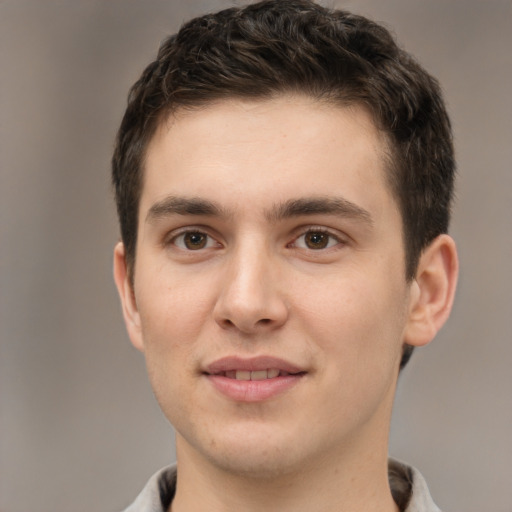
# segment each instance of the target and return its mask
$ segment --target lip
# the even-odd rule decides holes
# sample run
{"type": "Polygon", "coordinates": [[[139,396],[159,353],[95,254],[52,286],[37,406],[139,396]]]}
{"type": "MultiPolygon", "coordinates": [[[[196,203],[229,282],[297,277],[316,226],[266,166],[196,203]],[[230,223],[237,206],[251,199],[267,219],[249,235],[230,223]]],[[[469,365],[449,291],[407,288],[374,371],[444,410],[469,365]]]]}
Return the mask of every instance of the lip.
{"type": "Polygon", "coordinates": [[[217,360],[206,366],[203,375],[216,390],[226,397],[237,402],[261,402],[275,397],[289,390],[301,381],[306,373],[304,369],[285,360],[269,356],[261,356],[252,358],[228,357],[217,360]],[[262,380],[239,380],[227,377],[225,373],[237,370],[246,371],[259,371],[267,369],[277,369],[284,374],[262,380]]]}
{"type": "Polygon", "coordinates": [[[234,356],[225,357],[215,361],[205,367],[205,373],[212,375],[219,374],[228,371],[238,370],[249,371],[255,371],[264,370],[270,368],[276,368],[284,372],[291,373],[300,373],[305,371],[305,370],[285,360],[269,356],[261,356],[250,358],[245,358],[234,356]]]}

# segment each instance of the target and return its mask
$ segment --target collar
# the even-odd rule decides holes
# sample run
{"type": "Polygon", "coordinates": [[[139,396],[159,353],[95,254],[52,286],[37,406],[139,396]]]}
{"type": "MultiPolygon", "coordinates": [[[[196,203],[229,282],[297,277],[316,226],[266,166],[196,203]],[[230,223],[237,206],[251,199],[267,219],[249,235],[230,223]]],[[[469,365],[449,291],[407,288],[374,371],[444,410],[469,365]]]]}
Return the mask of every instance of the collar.
{"type": "MultiPolygon", "coordinates": [[[[431,498],[426,482],[418,470],[394,459],[389,459],[389,476],[391,489],[393,497],[404,512],[441,512],[431,498]]],[[[166,512],[175,494],[177,469],[176,464],[164,468],[153,475],[135,501],[122,512],[166,512]]]]}

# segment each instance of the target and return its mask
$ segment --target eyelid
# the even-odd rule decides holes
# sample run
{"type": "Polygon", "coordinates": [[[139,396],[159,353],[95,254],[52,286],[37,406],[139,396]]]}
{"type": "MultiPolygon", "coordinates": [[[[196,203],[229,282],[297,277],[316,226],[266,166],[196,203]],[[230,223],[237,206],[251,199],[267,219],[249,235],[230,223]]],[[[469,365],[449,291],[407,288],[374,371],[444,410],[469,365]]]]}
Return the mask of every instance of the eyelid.
{"type": "Polygon", "coordinates": [[[343,234],[336,230],[322,226],[311,225],[309,226],[304,226],[296,230],[297,234],[295,235],[293,240],[288,246],[295,248],[316,252],[329,251],[327,250],[334,249],[340,245],[347,245],[349,236],[343,234]],[[338,242],[332,246],[321,249],[314,249],[308,248],[296,247],[296,241],[302,237],[310,233],[321,233],[327,235],[338,242]]]}
{"type": "MultiPolygon", "coordinates": [[[[349,241],[349,236],[337,230],[319,225],[302,226],[294,230],[293,239],[287,246],[288,247],[317,252],[327,251],[341,245],[346,245],[349,241]],[[322,249],[299,248],[295,246],[296,241],[300,238],[311,232],[316,232],[324,234],[337,241],[333,246],[322,249]]],[[[218,247],[222,247],[223,243],[219,241],[220,237],[217,233],[212,233],[212,229],[203,225],[189,225],[174,229],[164,236],[162,242],[162,246],[173,246],[184,251],[195,252],[180,247],[175,244],[176,239],[189,233],[199,233],[203,234],[215,242],[218,247]]],[[[209,249],[212,246],[201,249],[209,249]]]]}
{"type": "MultiPolygon", "coordinates": [[[[186,251],[194,252],[195,251],[178,246],[175,242],[178,238],[183,236],[189,233],[198,233],[203,234],[210,239],[214,241],[216,245],[220,247],[222,244],[218,240],[219,237],[212,234],[210,229],[204,226],[198,225],[196,226],[184,226],[184,227],[175,229],[165,235],[162,244],[165,246],[172,246],[176,247],[181,250],[186,251]]],[[[198,249],[198,251],[212,248],[211,247],[205,247],[201,249],[198,249]]]]}

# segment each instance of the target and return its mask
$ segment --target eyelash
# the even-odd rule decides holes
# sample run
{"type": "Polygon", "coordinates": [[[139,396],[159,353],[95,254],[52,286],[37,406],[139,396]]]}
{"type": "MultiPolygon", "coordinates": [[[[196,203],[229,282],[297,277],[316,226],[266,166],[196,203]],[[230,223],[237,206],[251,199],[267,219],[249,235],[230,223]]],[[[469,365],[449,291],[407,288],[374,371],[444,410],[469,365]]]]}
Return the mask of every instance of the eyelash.
{"type": "Polygon", "coordinates": [[[305,250],[309,250],[317,252],[323,251],[331,249],[336,246],[344,243],[340,236],[336,235],[330,231],[324,228],[318,227],[310,227],[303,232],[290,243],[289,246],[305,250]],[[327,243],[327,247],[321,247],[313,248],[305,246],[306,247],[297,247],[297,241],[310,235],[318,235],[318,234],[323,236],[328,237],[327,243]]]}
{"type": "MultiPolygon", "coordinates": [[[[340,236],[322,227],[317,227],[313,226],[302,230],[299,235],[294,238],[286,247],[309,251],[318,252],[325,251],[346,243],[340,236]],[[309,235],[320,235],[328,237],[327,243],[325,247],[312,248],[307,246],[305,241],[302,248],[296,243],[309,235]]],[[[197,228],[187,228],[165,240],[163,245],[170,246],[174,246],[183,251],[189,252],[193,252],[211,248],[216,246],[221,247],[223,246],[203,228],[197,228]],[[205,238],[205,245],[201,245],[198,239],[198,247],[194,249],[187,247],[185,237],[197,234],[205,238]]]]}
{"type": "Polygon", "coordinates": [[[221,246],[216,240],[203,229],[199,228],[195,229],[191,227],[172,236],[169,240],[165,242],[165,245],[171,245],[175,246],[184,251],[188,251],[193,252],[196,250],[208,249],[215,245],[221,246]],[[206,239],[204,247],[203,245],[195,249],[191,249],[186,246],[185,236],[200,235],[206,239]],[[183,244],[178,243],[179,240],[183,244]]]}

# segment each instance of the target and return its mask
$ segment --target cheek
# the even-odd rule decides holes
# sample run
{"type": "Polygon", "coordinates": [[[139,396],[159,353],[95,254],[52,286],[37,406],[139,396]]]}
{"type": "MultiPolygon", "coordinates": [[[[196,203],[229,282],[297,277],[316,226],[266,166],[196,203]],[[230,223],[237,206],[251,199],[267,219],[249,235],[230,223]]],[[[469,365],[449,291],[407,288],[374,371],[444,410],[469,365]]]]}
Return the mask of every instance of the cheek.
{"type": "Polygon", "coordinates": [[[196,313],[197,304],[192,301],[180,300],[178,296],[172,294],[163,296],[155,294],[151,299],[152,307],[148,307],[147,303],[140,308],[141,316],[141,325],[145,346],[144,352],[149,380],[155,396],[160,407],[171,424],[179,424],[180,417],[189,415],[190,400],[184,400],[183,397],[189,397],[189,389],[188,384],[195,375],[195,340],[199,336],[196,332],[200,327],[196,313]]]}
{"type": "Polygon", "coordinates": [[[141,327],[144,342],[146,363],[151,381],[157,397],[166,389],[178,387],[189,378],[191,373],[196,370],[195,359],[197,355],[197,340],[201,338],[201,334],[211,309],[204,294],[193,292],[197,288],[190,284],[170,283],[163,279],[146,279],[141,275],[141,281],[145,285],[137,290],[137,303],[140,315],[141,327]]]}
{"type": "Polygon", "coordinates": [[[324,389],[330,390],[320,407],[329,410],[329,419],[326,426],[336,432],[339,424],[352,424],[367,421],[390,394],[396,380],[402,344],[402,322],[398,320],[403,313],[402,302],[398,293],[385,293],[374,279],[359,278],[356,285],[349,280],[338,280],[336,285],[326,283],[323,287],[326,298],[314,300],[310,300],[302,304],[302,319],[299,329],[307,334],[309,346],[321,371],[318,376],[324,389]]]}
{"type": "Polygon", "coordinates": [[[365,372],[370,365],[377,371],[384,363],[393,364],[400,350],[405,319],[404,289],[398,282],[385,282],[377,276],[371,276],[366,273],[358,273],[354,271],[350,276],[334,276],[328,280],[303,284],[299,309],[300,328],[307,333],[311,344],[321,357],[331,357],[350,374],[365,372]]]}
{"type": "Polygon", "coordinates": [[[209,300],[205,292],[207,290],[200,281],[181,275],[173,269],[167,269],[160,270],[147,275],[139,274],[141,286],[136,287],[137,306],[139,310],[145,342],[151,347],[157,345],[163,350],[169,347],[181,344],[185,341],[189,342],[194,339],[194,335],[199,331],[209,309],[209,300]]]}

